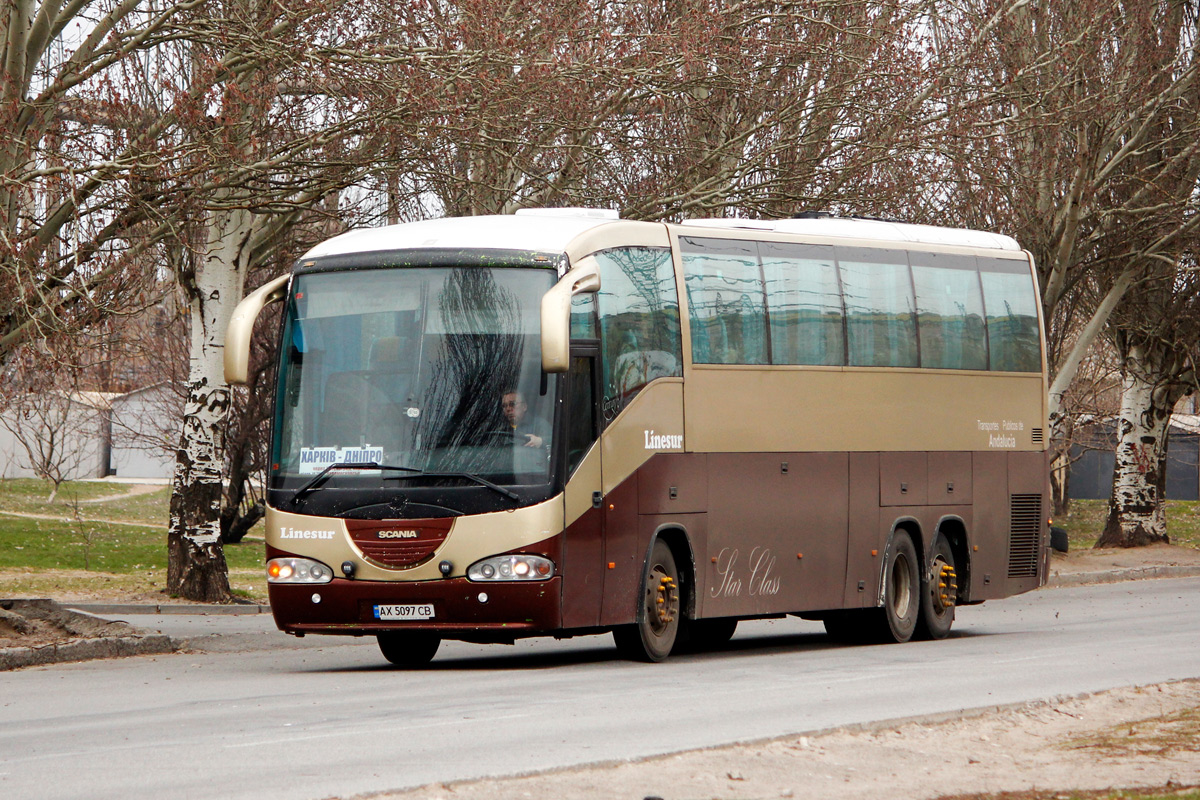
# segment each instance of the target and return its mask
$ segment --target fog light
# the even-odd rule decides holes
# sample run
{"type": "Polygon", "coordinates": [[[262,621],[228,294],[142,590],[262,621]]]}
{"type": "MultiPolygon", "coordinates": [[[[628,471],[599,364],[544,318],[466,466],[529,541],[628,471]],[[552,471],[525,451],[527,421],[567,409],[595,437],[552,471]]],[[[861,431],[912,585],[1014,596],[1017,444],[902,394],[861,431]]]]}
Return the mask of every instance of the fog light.
{"type": "Polygon", "coordinates": [[[483,604],[487,603],[489,598],[487,592],[480,592],[478,596],[478,601],[483,604]]]}
{"type": "Polygon", "coordinates": [[[312,598],[312,602],[315,604],[319,604],[322,599],[321,595],[318,593],[313,593],[312,598]]]}

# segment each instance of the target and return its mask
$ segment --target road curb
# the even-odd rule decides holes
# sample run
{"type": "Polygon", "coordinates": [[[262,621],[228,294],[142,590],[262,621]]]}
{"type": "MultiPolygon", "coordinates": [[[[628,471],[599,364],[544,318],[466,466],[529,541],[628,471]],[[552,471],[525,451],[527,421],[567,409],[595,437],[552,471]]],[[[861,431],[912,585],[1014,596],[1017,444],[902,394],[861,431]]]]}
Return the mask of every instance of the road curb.
{"type": "Polygon", "coordinates": [[[1063,587],[1115,583],[1143,579],[1176,578],[1200,576],[1200,566],[1190,565],[1157,565],[1100,571],[1067,573],[1052,573],[1047,580],[1047,587],[1063,587]]]}
{"type": "Polygon", "coordinates": [[[0,671],[11,670],[26,667],[80,661],[173,653],[181,648],[171,637],[160,634],[149,634],[140,636],[128,636],[73,640],[36,647],[20,647],[0,649],[0,671]]]}
{"type": "Polygon", "coordinates": [[[204,605],[200,604],[116,604],[94,603],[65,604],[67,608],[95,615],[116,614],[141,614],[152,615],[156,614],[205,615],[234,615],[270,613],[270,606],[257,604],[204,605]]]}

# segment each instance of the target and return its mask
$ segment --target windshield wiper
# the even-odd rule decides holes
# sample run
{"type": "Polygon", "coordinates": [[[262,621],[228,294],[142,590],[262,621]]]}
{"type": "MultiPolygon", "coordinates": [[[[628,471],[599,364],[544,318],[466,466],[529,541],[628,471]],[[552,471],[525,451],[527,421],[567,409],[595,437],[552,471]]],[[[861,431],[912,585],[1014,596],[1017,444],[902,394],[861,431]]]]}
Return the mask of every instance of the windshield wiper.
{"type": "Polygon", "coordinates": [[[357,470],[381,470],[400,471],[416,473],[421,473],[421,469],[399,466],[382,465],[374,462],[354,463],[340,463],[330,464],[299,488],[292,497],[292,504],[296,503],[315,490],[319,484],[325,480],[331,472],[338,469],[357,470]]]}
{"type": "Polygon", "coordinates": [[[513,492],[474,473],[450,471],[442,472],[424,472],[410,469],[406,471],[418,473],[410,476],[396,476],[390,480],[407,479],[411,477],[460,478],[469,480],[495,491],[512,500],[519,501],[520,497],[513,492]]]}

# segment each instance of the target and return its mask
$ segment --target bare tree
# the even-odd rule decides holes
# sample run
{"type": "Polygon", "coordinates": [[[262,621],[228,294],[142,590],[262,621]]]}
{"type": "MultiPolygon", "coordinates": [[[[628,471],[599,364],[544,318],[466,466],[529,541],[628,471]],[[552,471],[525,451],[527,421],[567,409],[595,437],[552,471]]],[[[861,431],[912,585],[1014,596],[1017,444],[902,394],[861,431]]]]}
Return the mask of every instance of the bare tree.
{"type": "Polygon", "coordinates": [[[1178,183],[1181,158],[1191,159],[1200,141],[1195,121],[1178,119],[1178,110],[1193,105],[1200,69],[1194,57],[1194,8],[1182,0],[1132,4],[1114,0],[1084,0],[1068,3],[963,0],[930,6],[946,115],[934,142],[944,179],[933,182],[924,200],[930,217],[1010,233],[1032,252],[1037,263],[1049,338],[1052,422],[1057,425],[1063,411],[1062,401],[1079,367],[1123,296],[1146,274],[1146,265],[1162,258],[1170,262],[1199,220],[1193,215],[1176,216],[1166,225],[1155,210],[1155,187],[1178,183]],[[1148,213],[1155,217],[1156,236],[1125,247],[1114,244],[1139,226],[1148,213]],[[1139,258],[1121,258],[1125,251],[1138,252],[1139,258]],[[1164,158],[1146,158],[1148,152],[1163,154],[1164,158]]]}
{"type": "Polygon", "coordinates": [[[376,9],[369,25],[380,32],[378,48],[387,54],[359,66],[358,76],[346,79],[371,103],[397,106],[378,152],[389,199],[389,220],[428,211],[421,198],[437,197],[436,210],[447,214],[504,213],[535,205],[583,205],[617,208],[628,218],[660,219],[690,215],[744,213],[782,216],[814,208],[873,212],[896,204],[912,188],[920,119],[927,115],[934,84],[925,80],[918,39],[921,4],[866,5],[842,0],[818,4],[788,0],[759,0],[727,6],[688,0],[649,5],[586,0],[564,3],[538,0],[525,3],[422,3],[376,9]]]}
{"type": "Polygon", "coordinates": [[[171,227],[160,215],[161,192],[153,183],[140,183],[135,177],[152,172],[172,143],[167,135],[172,116],[148,104],[153,52],[172,39],[174,19],[201,3],[194,0],[151,7],[132,0],[95,0],[65,4],[56,0],[13,0],[0,13],[0,128],[6,132],[0,143],[0,365],[25,343],[74,333],[145,298],[139,290],[151,250],[171,227]]]}
{"type": "Polygon", "coordinates": [[[78,390],[72,373],[67,370],[46,371],[42,365],[33,361],[13,375],[5,390],[5,411],[0,416],[0,421],[26,455],[26,468],[51,486],[47,502],[53,502],[65,481],[81,477],[93,477],[104,451],[104,403],[88,397],[78,390]]]}

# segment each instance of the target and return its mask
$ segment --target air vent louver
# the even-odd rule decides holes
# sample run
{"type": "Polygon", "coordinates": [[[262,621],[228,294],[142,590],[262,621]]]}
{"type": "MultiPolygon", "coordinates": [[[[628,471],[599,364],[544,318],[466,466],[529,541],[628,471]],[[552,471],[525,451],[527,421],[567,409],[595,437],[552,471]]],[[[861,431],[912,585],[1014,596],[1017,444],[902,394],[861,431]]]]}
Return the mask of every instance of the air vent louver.
{"type": "Polygon", "coordinates": [[[1041,530],[1041,494],[1016,494],[1010,496],[1010,532],[1008,574],[1008,578],[1036,577],[1038,573],[1040,536],[1041,530]]]}

